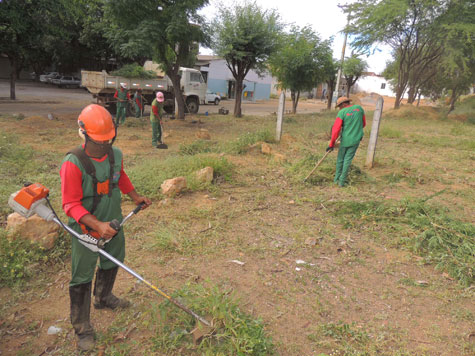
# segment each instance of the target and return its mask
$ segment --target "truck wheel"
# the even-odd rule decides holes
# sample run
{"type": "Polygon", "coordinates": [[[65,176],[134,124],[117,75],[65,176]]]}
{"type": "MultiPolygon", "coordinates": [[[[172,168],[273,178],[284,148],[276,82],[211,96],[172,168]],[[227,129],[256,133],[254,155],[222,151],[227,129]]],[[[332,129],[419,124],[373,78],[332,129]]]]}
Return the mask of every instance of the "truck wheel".
{"type": "Polygon", "coordinates": [[[111,115],[115,115],[117,111],[116,103],[109,103],[105,105],[105,107],[109,112],[111,115]]]}
{"type": "Polygon", "coordinates": [[[215,98],[214,103],[215,105],[219,105],[220,101],[220,99],[219,98],[215,98]]]}
{"type": "Polygon", "coordinates": [[[186,103],[187,108],[190,113],[195,114],[198,112],[199,108],[199,104],[197,99],[193,97],[189,97],[191,98],[187,98],[186,103]]]}
{"type": "Polygon", "coordinates": [[[126,108],[126,117],[136,116],[135,115],[135,108],[133,103],[129,102],[128,101],[126,108]]]}

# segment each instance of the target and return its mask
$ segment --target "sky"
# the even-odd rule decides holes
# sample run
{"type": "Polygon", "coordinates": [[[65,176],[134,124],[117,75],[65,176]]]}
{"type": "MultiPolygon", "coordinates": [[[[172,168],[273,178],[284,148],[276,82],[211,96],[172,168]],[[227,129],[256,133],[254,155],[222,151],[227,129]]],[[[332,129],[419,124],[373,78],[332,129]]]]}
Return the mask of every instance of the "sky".
{"type": "MultiPolygon", "coordinates": [[[[333,45],[334,58],[341,59],[342,48],[344,40],[344,33],[341,32],[345,26],[347,21],[346,16],[337,5],[342,5],[354,2],[354,0],[255,0],[258,5],[264,9],[276,9],[285,23],[292,23],[301,27],[309,24],[324,40],[334,36],[333,45]]],[[[362,57],[368,64],[370,71],[380,74],[384,69],[387,61],[391,59],[390,48],[383,46],[378,46],[378,50],[368,57],[362,57]]],[[[223,3],[227,6],[232,6],[235,0],[210,0],[210,5],[204,8],[200,13],[210,21],[216,14],[216,8],[218,3],[223,3]]],[[[344,56],[351,55],[350,39],[349,38],[344,56]]],[[[199,53],[206,54],[212,54],[212,50],[202,48],[199,53]]]]}

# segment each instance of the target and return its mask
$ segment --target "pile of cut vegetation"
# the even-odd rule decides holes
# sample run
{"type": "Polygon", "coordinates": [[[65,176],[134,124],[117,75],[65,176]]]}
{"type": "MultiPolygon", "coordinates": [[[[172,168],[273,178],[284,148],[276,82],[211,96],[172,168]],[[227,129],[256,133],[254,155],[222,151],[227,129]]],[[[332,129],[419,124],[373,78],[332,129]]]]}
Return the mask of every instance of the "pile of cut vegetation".
{"type": "Polygon", "coordinates": [[[430,119],[435,120],[440,118],[440,113],[438,109],[434,107],[428,106],[419,106],[407,105],[403,105],[398,109],[392,109],[385,112],[385,116],[389,118],[402,119],[430,119]]]}
{"type": "Polygon", "coordinates": [[[141,66],[135,63],[131,64],[129,64],[125,65],[119,69],[110,73],[112,75],[116,76],[120,76],[128,78],[136,78],[149,79],[153,79],[157,77],[156,73],[150,70],[146,70],[141,66]]]}

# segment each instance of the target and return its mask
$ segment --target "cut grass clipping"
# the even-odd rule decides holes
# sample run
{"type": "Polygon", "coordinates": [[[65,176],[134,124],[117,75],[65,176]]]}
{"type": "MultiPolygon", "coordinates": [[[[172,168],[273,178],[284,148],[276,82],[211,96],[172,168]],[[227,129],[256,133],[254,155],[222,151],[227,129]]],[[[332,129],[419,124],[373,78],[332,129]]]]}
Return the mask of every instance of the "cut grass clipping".
{"type": "Polygon", "coordinates": [[[171,354],[178,351],[180,355],[196,354],[196,350],[202,355],[273,355],[274,347],[272,341],[264,332],[264,326],[261,320],[255,319],[241,311],[236,301],[231,298],[228,291],[220,291],[218,287],[206,288],[200,285],[187,284],[172,296],[182,301],[191,309],[200,315],[204,315],[211,320],[216,329],[212,334],[206,335],[199,344],[195,345],[190,332],[197,326],[193,317],[185,313],[167,301],[153,307],[150,313],[151,321],[150,325],[156,326],[155,335],[152,340],[153,344],[153,351],[158,351],[162,354],[171,354]]]}
{"type": "Polygon", "coordinates": [[[365,202],[348,201],[335,203],[334,208],[336,215],[340,217],[344,226],[348,228],[356,228],[361,227],[372,228],[379,234],[384,233],[383,240],[395,242],[400,246],[405,246],[414,252],[424,257],[427,262],[435,264],[437,269],[447,272],[465,286],[472,285],[475,281],[475,226],[452,218],[447,213],[447,209],[426,203],[429,198],[416,200],[405,200],[394,203],[388,203],[375,201],[365,202]]]}

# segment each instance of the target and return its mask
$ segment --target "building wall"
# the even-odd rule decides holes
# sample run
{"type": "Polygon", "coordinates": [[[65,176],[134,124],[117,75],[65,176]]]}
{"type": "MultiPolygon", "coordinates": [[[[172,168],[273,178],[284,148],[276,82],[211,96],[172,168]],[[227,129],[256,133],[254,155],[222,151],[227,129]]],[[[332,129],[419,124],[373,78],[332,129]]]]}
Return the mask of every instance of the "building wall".
{"type": "Polygon", "coordinates": [[[376,93],[380,95],[385,96],[395,97],[395,92],[391,90],[389,82],[385,78],[381,76],[365,76],[358,79],[351,91],[357,93],[361,92],[372,93],[376,93]]]}
{"type": "MultiPolygon", "coordinates": [[[[208,89],[219,94],[219,95],[227,97],[229,88],[229,82],[234,80],[231,72],[227,66],[225,60],[221,59],[216,59],[210,61],[208,72],[208,89]]],[[[270,98],[272,78],[267,72],[260,78],[255,71],[251,70],[246,77],[243,83],[246,87],[243,91],[243,100],[266,100],[270,98]]]]}

